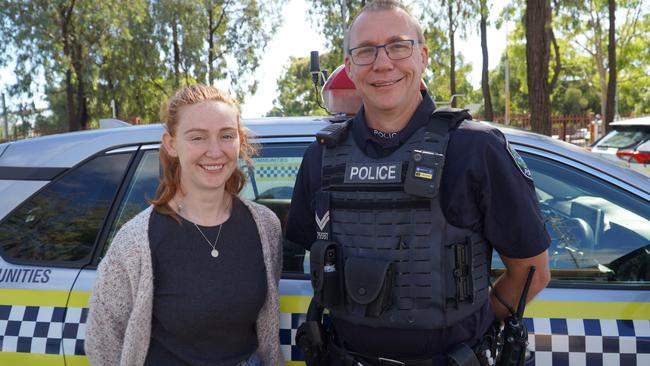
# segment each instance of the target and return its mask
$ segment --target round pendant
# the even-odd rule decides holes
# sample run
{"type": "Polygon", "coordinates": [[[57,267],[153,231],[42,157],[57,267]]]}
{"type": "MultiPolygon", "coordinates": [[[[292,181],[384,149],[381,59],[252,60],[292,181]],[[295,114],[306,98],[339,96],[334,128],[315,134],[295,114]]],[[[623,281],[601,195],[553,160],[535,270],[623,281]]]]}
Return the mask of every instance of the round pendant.
{"type": "Polygon", "coordinates": [[[219,251],[215,249],[214,248],[211,252],[212,257],[216,258],[217,257],[219,256],[219,251]]]}

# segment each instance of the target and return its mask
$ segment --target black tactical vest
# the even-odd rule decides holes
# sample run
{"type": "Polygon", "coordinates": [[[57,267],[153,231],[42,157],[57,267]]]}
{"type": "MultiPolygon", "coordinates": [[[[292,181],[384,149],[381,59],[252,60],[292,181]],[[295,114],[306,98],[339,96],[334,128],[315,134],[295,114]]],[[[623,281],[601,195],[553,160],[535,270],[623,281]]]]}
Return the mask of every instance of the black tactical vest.
{"type": "Polygon", "coordinates": [[[322,188],[316,198],[317,238],[311,250],[311,274],[316,299],[329,310],[333,316],[351,323],[369,326],[411,329],[435,329],[449,327],[480,309],[488,299],[488,268],[491,252],[487,243],[481,234],[449,224],[443,214],[437,193],[438,185],[430,192],[431,198],[405,193],[405,181],[408,173],[429,182],[441,175],[448,138],[448,126],[456,127],[450,116],[457,118],[459,113],[445,116],[435,112],[429,125],[415,132],[410,139],[389,156],[378,159],[368,157],[358,147],[351,134],[323,149],[322,188]],[[441,164],[434,169],[418,166],[414,151],[442,156],[441,164]]]}

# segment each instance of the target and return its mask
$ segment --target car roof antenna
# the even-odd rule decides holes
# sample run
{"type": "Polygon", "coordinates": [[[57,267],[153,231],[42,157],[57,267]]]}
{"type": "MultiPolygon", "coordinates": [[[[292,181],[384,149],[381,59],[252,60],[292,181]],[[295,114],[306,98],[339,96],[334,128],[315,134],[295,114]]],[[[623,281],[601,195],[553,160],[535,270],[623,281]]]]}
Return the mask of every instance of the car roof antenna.
{"type": "Polygon", "coordinates": [[[319,51],[311,51],[310,56],[310,72],[315,91],[316,101],[319,107],[320,107],[329,113],[331,113],[321,102],[320,88],[321,89],[328,77],[327,70],[321,70],[320,68],[319,51]]]}

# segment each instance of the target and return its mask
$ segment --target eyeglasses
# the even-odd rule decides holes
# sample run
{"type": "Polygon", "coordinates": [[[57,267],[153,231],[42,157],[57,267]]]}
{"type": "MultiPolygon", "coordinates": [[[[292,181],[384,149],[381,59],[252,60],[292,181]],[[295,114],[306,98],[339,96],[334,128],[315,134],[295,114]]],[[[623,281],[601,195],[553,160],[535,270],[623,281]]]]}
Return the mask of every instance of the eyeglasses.
{"type": "Polygon", "coordinates": [[[400,60],[405,59],[411,56],[413,52],[413,48],[416,41],[414,40],[402,40],[398,41],[392,42],[386,44],[373,46],[362,46],[349,49],[348,52],[350,54],[352,61],[355,65],[362,66],[369,65],[375,62],[380,48],[384,48],[389,59],[394,60],[400,60]]]}

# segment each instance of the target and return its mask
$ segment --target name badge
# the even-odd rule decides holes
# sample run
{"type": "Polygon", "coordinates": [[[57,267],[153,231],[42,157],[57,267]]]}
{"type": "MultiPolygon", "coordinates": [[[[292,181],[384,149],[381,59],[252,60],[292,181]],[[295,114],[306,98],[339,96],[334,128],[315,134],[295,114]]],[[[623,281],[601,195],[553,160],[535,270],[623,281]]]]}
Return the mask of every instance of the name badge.
{"type": "Polygon", "coordinates": [[[346,169],[344,183],[363,183],[368,184],[401,183],[402,162],[393,162],[391,163],[350,163],[346,164],[346,169]]]}

